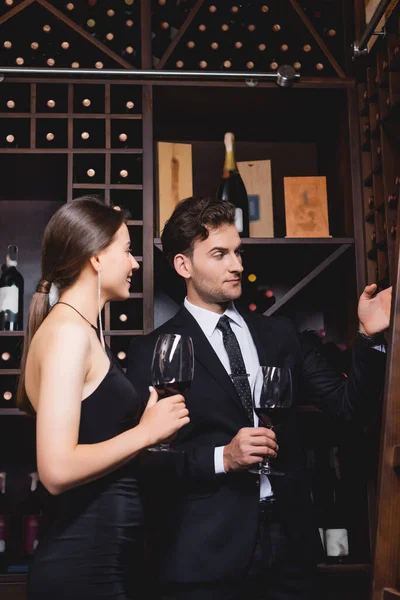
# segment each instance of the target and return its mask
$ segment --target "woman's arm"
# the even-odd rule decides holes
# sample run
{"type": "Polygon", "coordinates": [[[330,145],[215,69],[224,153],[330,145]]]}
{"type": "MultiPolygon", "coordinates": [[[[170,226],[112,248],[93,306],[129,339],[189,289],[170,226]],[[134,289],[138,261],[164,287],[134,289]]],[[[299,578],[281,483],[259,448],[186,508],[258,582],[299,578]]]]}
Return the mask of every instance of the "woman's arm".
{"type": "Polygon", "coordinates": [[[37,460],[40,479],[51,494],[59,494],[71,488],[99,478],[113,471],[136,456],[139,451],[171,435],[189,421],[182,396],[176,396],[157,402],[157,393],[153,392],[141,422],[135,427],[107,441],[90,445],[78,444],[78,438],[83,387],[89,364],[88,359],[90,355],[90,341],[86,331],[77,325],[69,323],[58,327],[47,341],[45,356],[40,366],[39,385],[39,395],[37,409],[37,460]]]}

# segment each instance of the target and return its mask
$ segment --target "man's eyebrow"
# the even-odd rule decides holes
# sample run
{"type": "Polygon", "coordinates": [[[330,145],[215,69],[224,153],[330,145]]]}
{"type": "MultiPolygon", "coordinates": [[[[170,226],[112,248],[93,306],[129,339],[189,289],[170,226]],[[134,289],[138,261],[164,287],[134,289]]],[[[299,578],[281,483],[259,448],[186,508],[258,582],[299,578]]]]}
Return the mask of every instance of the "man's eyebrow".
{"type": "Polygon", "coordinates": [[[213,248],[209,250],[208,254],[210,254],[216,251],[219,251],[225,253],[229,250],[228,249],[224,247],[213,247],[213,248]]]}

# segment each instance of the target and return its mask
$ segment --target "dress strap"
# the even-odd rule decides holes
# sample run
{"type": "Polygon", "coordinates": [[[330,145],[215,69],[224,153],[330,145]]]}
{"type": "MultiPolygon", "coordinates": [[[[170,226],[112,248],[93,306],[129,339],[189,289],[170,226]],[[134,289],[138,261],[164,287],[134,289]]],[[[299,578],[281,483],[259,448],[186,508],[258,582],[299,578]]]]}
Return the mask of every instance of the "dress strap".
{"type": "Polygon", "coordinates": [[[83,318],[96,332],[96,333],[98,332],[98,328],[91,323],[90,322],[87,318],[83,315],[73,306],[67,303],[62,301],[59,301],[55,304],[62,304],[70,307],[71,308],[83,318]]]}

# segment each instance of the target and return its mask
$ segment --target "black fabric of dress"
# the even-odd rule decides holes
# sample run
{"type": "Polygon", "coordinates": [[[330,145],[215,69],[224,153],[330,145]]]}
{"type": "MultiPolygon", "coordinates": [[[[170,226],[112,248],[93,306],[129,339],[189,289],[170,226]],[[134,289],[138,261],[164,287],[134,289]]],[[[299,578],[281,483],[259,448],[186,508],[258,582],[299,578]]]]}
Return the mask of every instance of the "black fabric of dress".
{"type": "MultiPolygon", "coordinates": [[[[140,592],[143,555],[143,513],[137,478],[137,463],[133,461],[112,473],[97,480],[77,487],[57,496],[48,495],[44,512],[45,531],[43,531],[30,568],[28,580],[28,600],[91,600],[105,598],[124,600],[143,597],[140,592]]],[[[110,439],[136,425],[139,408],[139,401],[132,386],[119,366],[108,351],[110,362],[109,371],[95,391],[82,402],[78,444],[94,444],[110,439]]]]}

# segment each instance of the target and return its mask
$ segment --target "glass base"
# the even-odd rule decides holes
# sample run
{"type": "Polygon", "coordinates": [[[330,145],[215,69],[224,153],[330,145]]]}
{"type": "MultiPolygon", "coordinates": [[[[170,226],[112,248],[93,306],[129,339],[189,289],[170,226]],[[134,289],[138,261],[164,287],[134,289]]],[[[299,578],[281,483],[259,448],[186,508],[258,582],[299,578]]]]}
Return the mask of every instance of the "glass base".
{"type": "Polygon", "coordinates": [[[284,473],[276,470],[270,467],[270,465],[268,464],[260,463],[262,464],[252,466],[248,470],[249,472],[255,474],[260,475],[262,474],[268,476],[282,476],[286,474],[284,473]]]}

